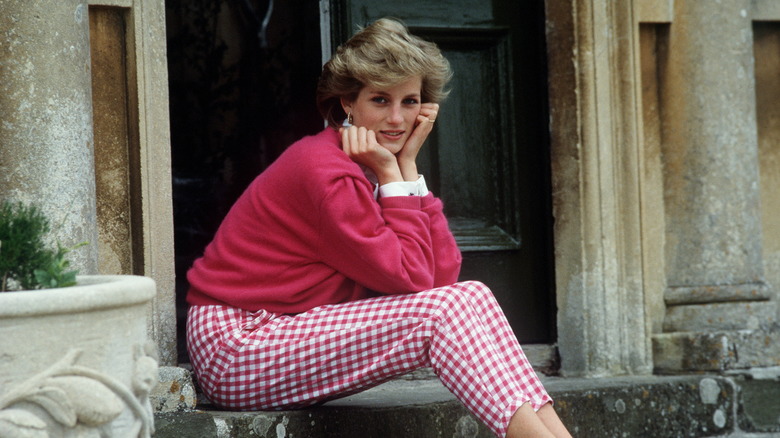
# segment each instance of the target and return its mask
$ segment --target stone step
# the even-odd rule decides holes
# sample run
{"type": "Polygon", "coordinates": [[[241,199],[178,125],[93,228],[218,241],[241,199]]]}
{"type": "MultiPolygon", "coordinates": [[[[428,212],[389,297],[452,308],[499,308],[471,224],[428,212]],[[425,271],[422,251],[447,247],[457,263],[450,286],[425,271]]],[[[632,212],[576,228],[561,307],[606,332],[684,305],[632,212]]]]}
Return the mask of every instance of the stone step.
{"type": "MultiPolygon", "coordinates": [[[[575,437],[760,437],[779,436],[780,395],[779,370],[767,372],[717,375],[617,377],[592,379],[544,378],[544,384],[556,401],[556,409],[575,437]]],[[[262,412],[228,412],[201,406],[196,410],[156,414],[156,438],[178,437],[199,438],[265,438],[332,437],[346,438],[395,437],[413,438],[492,437],[490,431],[470,414],[429,371],[421,371],[386,383],[375,388],[313,408],[296,411],[262,412]]]]}

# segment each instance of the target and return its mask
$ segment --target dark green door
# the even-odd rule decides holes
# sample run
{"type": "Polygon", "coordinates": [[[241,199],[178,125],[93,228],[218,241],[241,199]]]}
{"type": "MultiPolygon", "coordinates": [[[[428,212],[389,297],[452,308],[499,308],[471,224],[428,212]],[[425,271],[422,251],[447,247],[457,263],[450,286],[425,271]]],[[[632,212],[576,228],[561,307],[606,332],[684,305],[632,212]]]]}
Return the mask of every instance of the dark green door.
{"type": "Polygon", "coordinates": [[[554,297],[553,291],[549,159],[544,36],[544,6],[542,0],[523,1],[509,0],[480,1],[476,0],[331,0],[329,6],[331,41],[334,46],[342,42],[359,27],[384,16],[400,18],[415,34],[438,43],[451,63],[455,73],[450,96],[443,104],[433,134],[423,151],[420,166],[432,190],[443,199],[452,228],[465,256],[461,280],[479,280],[489,285],[501,303],[518,337],[524,343],[553,343],[555,338],[554,297]]]}

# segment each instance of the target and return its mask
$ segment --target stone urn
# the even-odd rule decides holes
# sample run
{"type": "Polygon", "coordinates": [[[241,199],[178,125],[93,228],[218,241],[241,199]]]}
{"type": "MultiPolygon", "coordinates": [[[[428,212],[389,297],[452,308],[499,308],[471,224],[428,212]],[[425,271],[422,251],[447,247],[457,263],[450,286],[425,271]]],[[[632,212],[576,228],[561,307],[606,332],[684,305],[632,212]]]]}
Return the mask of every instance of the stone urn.
{"type": "Polygon", "coordinates": [[[76,286],[54,289],[0,293],[0,437],[61,437],[65,438],[108,437],[150,437],[153,433],[153,417],[148,394],[157,382],[157,364],[155,347],[148,341],[147,324],[150,302],[156,292],[155,283],[151,278],[136,276],[98,276],[78,276],[76,286]]]}

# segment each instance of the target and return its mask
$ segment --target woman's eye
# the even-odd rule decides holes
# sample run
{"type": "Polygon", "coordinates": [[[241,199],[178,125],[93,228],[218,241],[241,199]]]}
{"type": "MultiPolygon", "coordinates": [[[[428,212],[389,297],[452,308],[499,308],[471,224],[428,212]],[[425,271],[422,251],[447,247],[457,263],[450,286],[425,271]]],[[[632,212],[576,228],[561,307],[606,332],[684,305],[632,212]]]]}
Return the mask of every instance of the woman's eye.
{"type": "Polygon", "coordinates": [[[381,103],[379,104],[387,103],[387,99],[383,97],[378,96],[373,98],[372,97],[372,101],[376,103],[381,103]]]}
{"type": "Polygon", "coordinates": [[[409,105],[415,105],[419,103],[419,102],[417,99],[413,98],[408,98],[403,101],[404,104],[409,105]]]}

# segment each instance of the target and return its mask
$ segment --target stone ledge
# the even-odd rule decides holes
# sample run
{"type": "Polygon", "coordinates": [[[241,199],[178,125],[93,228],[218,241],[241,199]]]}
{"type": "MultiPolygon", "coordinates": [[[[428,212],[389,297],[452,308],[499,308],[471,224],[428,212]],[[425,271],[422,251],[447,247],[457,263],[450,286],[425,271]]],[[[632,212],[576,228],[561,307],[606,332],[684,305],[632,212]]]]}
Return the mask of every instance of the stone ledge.
{"type": "Polygon", "coordinates": [[[674,374],[684,372],[709,372],[718,373],[728,370],[749,369],[759,367],[770,367],[780,365],[780,333],[777,329],[767,330],[745,330],[706,332],[680,332],[655,334],[652,338],[655,372],[662,374],[674,374]]]}
{"type": "MultiPolygon", "coordinates": [[[[601,437],[645,436],[670,437],[775,437],[768,432],[777,430],[777,419],[773,424],[771,411],[778,403],[767,406],[766,398],[771,399],[780,389],[780,371],[768,377],[742,374],[729,376],[709,375],[629,377],[588,379],[543,378],[545,385],[556,401],[558,413],[576,436],[601,437]],[[774,384],[767,395],[767,386],[756,382],[762,380],[774,384]],[[764,391],[757,397],[753,396],[757,389],[764,391]],[[743,382],[753,382],[753,385],[739,386],[743,382]]],[[[306,410],[270,412],[230,412],[211,409],[173,413],[160,413],[156,415],[157,438],[176,437],[211,438],[316,437],[363,438],[403,437],[407,438],[493,437],[488,429],[482,425],[434,378],[423,373],[411,378],[400,378],[361,393],[306,410]]]]}
{"type": "Polygon", "coordinates": [[[193,381],[191,372],[185,368],[177,367],[160,367],[158,374],[158,383],[152,390],[149,397],[152,408],[155,413],[164,413],[191,410],[195,408],[197,400],[196,391],[193,381]]]}
{"type": "Polygon", "coordinates": [[[569,425],[574,436],[639,437],[699,437],[723,435],[735,431],[735,389],[730,380],[716,376],[648,376],[644,377],[616,378],[589,380],[563,380],[547,386],[558,403],[557,409],[563,421],[569,425]]]}

